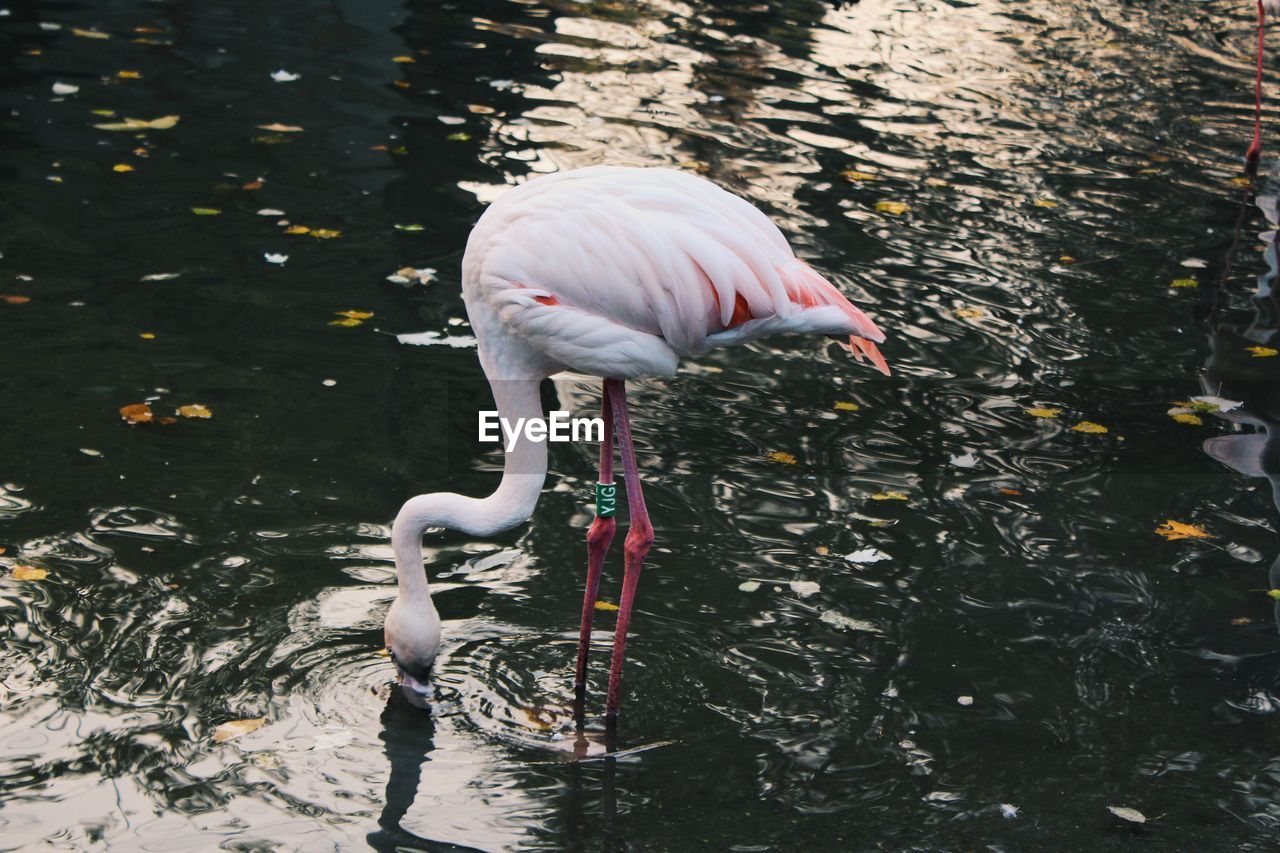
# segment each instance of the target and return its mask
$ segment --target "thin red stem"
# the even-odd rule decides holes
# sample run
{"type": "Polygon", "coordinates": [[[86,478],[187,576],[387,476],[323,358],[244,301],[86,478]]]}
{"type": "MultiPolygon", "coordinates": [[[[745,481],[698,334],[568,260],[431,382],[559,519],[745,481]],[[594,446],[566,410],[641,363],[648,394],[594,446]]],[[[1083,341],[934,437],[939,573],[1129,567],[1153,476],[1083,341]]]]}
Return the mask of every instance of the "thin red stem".
{"type": "Polygon", "coordinates": [[[1264,70],[1265,27],[1266,19],[1263,0],[1257,0],[1257,45],[1255,87],[1255,122],[1254,135],[1246,155],[1246,170],[1251,175],[1256,174],[1262,150],[1261,140],[1262,94],[1264,70]]]}

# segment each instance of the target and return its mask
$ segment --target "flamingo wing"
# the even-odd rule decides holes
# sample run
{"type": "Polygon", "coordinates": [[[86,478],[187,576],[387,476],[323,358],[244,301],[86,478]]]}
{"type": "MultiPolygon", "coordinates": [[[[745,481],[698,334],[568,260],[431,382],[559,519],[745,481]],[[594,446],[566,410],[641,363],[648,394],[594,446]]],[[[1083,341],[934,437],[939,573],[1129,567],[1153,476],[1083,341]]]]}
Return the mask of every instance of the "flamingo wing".
{"type": "Polygon", "coordinates": [[[486,304],[505,328],[562,365],[604,376],[670,375],[681,356],[782,332],[822,333],[849,339],[855,355],[867,354],[882,372],[889,369],[873,344],[885,338],[873,322],[820,275],[795,257],[778,228],[751,204],[702,179],[672,170],[596,167],[541,177],[507,193],[487,210],[471,234],[464,260],[464,291],[469,302],[486,304]]]}

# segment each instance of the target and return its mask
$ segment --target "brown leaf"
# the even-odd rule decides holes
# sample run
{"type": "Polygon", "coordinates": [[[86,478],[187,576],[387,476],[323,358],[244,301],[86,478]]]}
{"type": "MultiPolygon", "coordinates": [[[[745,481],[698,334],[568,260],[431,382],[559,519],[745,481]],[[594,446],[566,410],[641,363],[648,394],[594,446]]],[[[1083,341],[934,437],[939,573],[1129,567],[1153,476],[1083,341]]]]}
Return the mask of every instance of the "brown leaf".
{"type": "Polygon", "coordinates": [[[14,565],[11,570],[11,575],[14,579],[21,580],[39,581],[45,579],[49,574],[47,570],[29,565],[14,565]]]}
{"type": "Polygon", "coordinates": [[[227,721],[217,726],[214,730],[213,739],[214,743],[224,743],[257,730],[265,724],[266,717],[227,721]]]}
{"type": "Polygon", "coordinates": [[[1,300],[9,304],[24,304],[30,302],[30,297],[23,295],[16,295],[11,294],[7,295],[0,295],[0,300],[1,300]]]}
{"type": "Polygon", "coordinates": [[[258,128],[264,130],[282,133],[292,133],[303,132],[304,128],[300,126],[277,123],[263,125],[259,125],[258,128]]]}
{"type": "Polygon", "coordinates": [[[119,412],[122,418],[129,424],[147,423],[152,422],[154,418],[154,414],[149,405],[142,403],[125,405],[120,408],[119,412]]]}
{"type": "Polygon", "coordinates": [[[178,414],[185,418],[190,418],[207,419],[212,417],[212,411],[202,404],[189,404],[181,406],[177,410],[178,414]]]}

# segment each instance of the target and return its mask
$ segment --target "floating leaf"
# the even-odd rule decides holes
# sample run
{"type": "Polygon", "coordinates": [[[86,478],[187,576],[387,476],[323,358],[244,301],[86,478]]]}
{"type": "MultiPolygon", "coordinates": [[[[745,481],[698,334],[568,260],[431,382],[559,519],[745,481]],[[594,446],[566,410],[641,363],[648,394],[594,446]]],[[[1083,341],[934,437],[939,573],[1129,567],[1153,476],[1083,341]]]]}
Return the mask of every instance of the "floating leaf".
{"type": "Polygon", "coordinates": [[[1163,524],[1154,529],[1156,533],[1171,541],[1186,539],[1206,539],[1214,537],[1198,526],[1183,523],[1170,519],[1163,524]]]}
{"type": "Polygon", "coordinates": [[[79,86],[72,84],[68,84],[60,82],[54,82],[52,85],[52,92],[56,95],[64,96],[77,93],[79,90],[79,86]]]}
{"type": "Polygon", "coordinates": [[[92,125],[98,129],[112,131],[133,131],[153,129],[171,129],[180,121],[180,115],[170,115],[150,120],[127,118],[120,122],[98,124],[92,125]]]}
{"type": "Polygon", "coordinates": [[[1231,178],[1231,185],[1242,188],[1246,188],[1252,185],[1252,181],[1250,178],[1243,176],[1238,176],[1231,178]]]}
{"type": "Polygon", "coordinates": [[[819,620],[840,630],[857,631],[872,633],[882,633],[873,623],[847,616],[831,610],[823,610],[819,616],[819,620]]]}
{"type": "Polygon", "coordinates": [[[366,312],[351,310],[335,312],[340,319],[332,320],[328,324],[335,326],[352,327],[361,325],[365,320],[374,317],[373,312],[366,312]]]}
{"type": "Polygon", "coordinates": [[[853,182],[868,182],[878,180],[879,176],[875,174],[851,169],[840,173],[847,180],[853,182]]]}
{"type": "Polygon", "coordinates": [[[409,63],[415,63],[416,61],[415,57],[404,55],[392,57],[392,62],[404,64],[409,63]]]}
{"type": "Polygon", "coordinates": [[[219,215],[223,212],[219,209],[200,207],[192,207],[191,212],[196,215],[201,216],[214,216],[219,215]]]}
{"type": "Polygon", "coordinates": [[[1026,413],[1036,418],[1051,419],[1056,418],[1063,410],[1059,408],[1043,407],[1033,407],[1025,410],[1026,413]]]}
{"type": "Polygon", "coordinates": [[[310,235],[318,239],[334,239],[340,237],[342,233],[340,230],[332,229],[313,229],[310,235]]]}
{"type": "Polygon", "coordinates": [[[1042,208],[1055,208],[1059,206],[1059,204],[1056,200],[1049,198],[1038,198],[1033,201],[1034,206],[1042,208]]]}
{"type": "Polygon", "coordinates": [[[597,600],[594,605],[595,609],[601,611],[611,612],[619,610],[619,606],[616,604],[601,600],[597,600]]]}
{"type": "Polygon", "coordinates": [[[134,70],[121,70],[116,72],[116,77],[120,79],[141,79],[143,75],[139,72],[134,70]]]}
{"type": "Polygon", "coordinates": [[[789,453],[780,451],[773,451],[766,454],[766,458],[772,461],[784,464],[793,465],[797,464],[797,460],[795,456],[789,453]]]}
{"type": "Polygon", "coordinates": [[[30,302],[30,297],[24,295],[10,294],[0,295],[0,301],[10,304],[24,304],[30,302]]]}
{"type": "Polygon", "coordinates": [[[228,721],[217,726],[214,730],[213,739],[214,743],[224,743],[255,731],[263,726],[266,721],[266,717],[254,718],[228,721]]]}
{"type": "Polygon", "coordinates": [[[289,125],[278,123],[273,123],[269,124],[256,126],[260,129],[280,133],[296,133],[305,131],[303,127],[295,125],[289,125]]]}
{"type": "Polygon", "coordinates": [[[1104,434],[1109,431],[1107,427],[1097,423],[1089,421],[1081,421],[1071,428],[1074,431],[1090,434],[1104,434]]]}
{"type": "Polygon", "coordinates": [[[997,490],[1002,494],[1014,496],[1019,496],[1023,495],[1023,492],[1016,489],[1009,488],[1005,487],[1001,487],[997,490]]]}
{"type": "Polygon", "coordinates": [[[91,114],[103,117],[111,117],[115,115],[115,111],[110,109],[100,109],[92,109],[91,114]]]}
{"type": "Polygon", "coordinates": [[[287,262],[289,256],[284,254],[264,253],[264,258],[268,263],[282,265],[287,262]]]}
{"type": "Polygon", "coordinates": [[[135,167],[131,165],[122,163],[120,164],[115,164],[112,168],[114,172],[119,173],[135,172],[135,167]]]}
{"type": "Polygon", "coordinates": [[[1131,808],[1112,806],[1108,805],[1107,808],[1112,814],[1121,819],[1132,823],[1143,824],[1147,822],[1148,818],[1141,812],[1131,808]]]}
{"type": "Polygon", "coordinates": [[[986,316],[986,312],[980,308],[962,307],[964,308],[958,308],[953,311],[954,315],[961,318],[974,318],[986,316]]]}
{"type": "Polygon", "coordinates": [[[274,72],[270,75],[272,80],[276,82],[292,82],[300,79],[301,75],[281,69],[274,72]]]}
{"type": "Polygon", "coordinates": [[[1274,600],[1280,601],[1280,589],[1272,589],[1267,591],[1268,596],[1274,600]]]}
{"type": "Polygon", "coordinates": [[[749,580],[739,584],[738,589],[744,592],[753,592],[759,589],[761,585],[759,581],[749,580]]]}
{"type": "Polygon", "coordinates": [[[284,233],[291,235],[304,235],[310,233],[311,229],[306,226],[298,224],[294,224],[285,229],[284,233]]]}
{"type": "Polygon", "coordinates": [[[84,38],[103,40],[110,39],[111,35],[103,32],[72,27],[70,31],[73,35],[84,38]]]}
{"type": "Polygon", "coordinates": [[[1168,413],[1174,421],[1182,424],[1194,426],[1203,426],[1203,420],[1196,414],[1185,408],[1170,409],[1168,413]]]}
{"type": "Polygon", "coordinates": [[[450,134],[445,138],[449,141],[470,141],[471,135],[465,132],[455,132],[450,134]]]}
{"type": "Polygon", "coordinates": [[[212,413],[210,409],[202,404],[189,404],[178,407],[177,413],[184,418],[201,419],[207,419],[212,417],[212,413]]]}
{"type": "Polygon", "coordinates": [[[873,547],[868,547],[845,555],[845,559],[851,563],[864,564],[868,564],[891,559],[889,555],[873,547]]]}
{"type": "Polygon", "coordinates": [[[1075,257],[1068,255],[1061,255],[1058,260],[1060,264],[1067,265],[1072,265],[1078,262],[1075,257]]]}
{"type": "Polygon", "coordinates": [[[88,448],[80,448],[79,451],[83,454],[92,457],[101,457],[102,453],[96,449],[88,448]]]}
{"type": "Polygon", "coordinates": [[[49,572],[45,569],[28,565],[16,565],[12,567],[10,574],[13,578],[19,580],[39,581],[48,577],[49,572]]]}
{"type": "Polygon", "coordinates": [[[817,582],[800,580],[793,580],[789,582],[790,590],[801,597],[806,597],[818,593],[821,588],[817,582]]]}
{"type": "Polygon", "coordinates": [[[141,277],[140,281],[146,282],[171,280],[179,277],[180,273],[158,273],[154,274],[149,274],[141,277]]]}
{"type": "Polygon", "coordinates": [[[872,500],[881,501],[892,500],[907,501],[909,496],[899,491],[891,491],[893,490],[873,494],[870,496],[872,500]]]}
{"type": "Polygon", "coordinates": [[[256,215],[263,216],[284,216],[285,212],[282,210],[270,208],[263,208],[256,211],[256,215]]]}
{"type": "Polygon", "coordinates": [[[1280,350],[1268,347],[1260,346],[1253,346],[1246,348],[1256,357],[1273,357],[1280,354],[1280,350]]]}
{"type": "Polygon", "coordinates": [[[147,423],[152,422],[154,418],[154,414],[149,405],[142,403],[125,405],[119,409],[119,413],[124,420],[130,424],[147,423]]]}
{"type": "Polygon", "coordinates": [[[146,340],[152,340],[156,339],[156,335],[153,333],[147,332],[143,332],[139,334],[139,338],[146,340]]]}
{"type": "Polygon", "coordinates": [[[435,268],[425,268],[417,269],[409,267],[405,267],[398,270],[391,275],[387,276],[387,280],[399,284],[408,284],[415,280],[420,284],[427,284],[434,280],[436,273],[435,268]]]}
{"type": "Polygon", "coordinates": [[[837,401],[834,405],[834,409],[840,411],[856,411],[860,410],[860,406],[855,403],[843,401],[837,401]]]}
{"type": "Polygon", "coordinates": [[[1195,278],[1182,278],[1173,280],[1170,284],[1170,287],[1175,288],[1193,288],[1198,287],[1199,283],[1195,278]]]}
{"type": "Polygon", "coordinates": [[[240,189],[246,191],[256,191],[261,189],[264,185],[264,181],[259,179],[241,184],[240,189]]]}
{"type": "Polygon", "coordinates": [[[397,224],[392,225],[396,230],[404,232],[420,232],[425,230],[425,227],[421,224],[416,223],[406,224],[397,224]]]}
{"type": "Polygon", "coordinates": [[[887,200],[881,200],[876,203],[875,208],[876,212],[892,215],[901,215],[906,213],[909,209],[908,205],[903,202],[887,200]]]}

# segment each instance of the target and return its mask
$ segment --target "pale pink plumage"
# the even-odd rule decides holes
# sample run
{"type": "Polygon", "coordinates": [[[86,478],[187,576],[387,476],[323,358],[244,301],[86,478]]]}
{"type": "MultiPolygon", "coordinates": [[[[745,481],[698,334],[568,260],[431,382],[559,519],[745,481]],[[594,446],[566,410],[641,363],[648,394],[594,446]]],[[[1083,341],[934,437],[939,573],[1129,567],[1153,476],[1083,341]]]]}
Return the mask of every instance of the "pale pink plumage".
{"type": "Polygon", "coordinates": [[[517,338],[521,365],[540,355],[547,373],[569,368],[603,377],[672,376],[680,357],[702,354],[710,347],[738,343],[777,333],[815,333],[851,338],[846,346],[888,374],[888,367],[873,344],[885,339],[874,323],[819,274],[795,256],[778,228],[751,204],[703,179],[677,171],[600,166],[539,177],[511,191],[488,208],[471,233],[463,263],[463,292],[483,350],[492,350],[500,338],[517,338]]]}
{"type": "MultiPolygon", "coordinates": [[[[630,427],[625,378],[674,374],[679,358],[778,332],[818,333],[849,339],[845,347],[889,373],[875,343],[885,339],[875,324],[814,270],[795,257],[780,231],[754,206],[700,178],[670,170],[596,167],[537,178],[509,192],[488,208],[471,233],[463,261],[463,295],[498,410],[509,421],[541,417],[539,382],[566,367],[603,377],[602,408],[606,427],[600,458],[600,483],[613,484],[613,443],[616,436],[631,519],[625,550],[625,572],[611,659],[606,718],[612,724],[618,713],[623,656],[639,575],[654,535],[644,502],[630,427]]],[[[547,470],[547,445],[524,436],[506,453],[502,482],[490,496],[478,499],[451,493],[420,494],[404,503],[391,531],[400,590],[386,618],[386,645],[405,685],[420,693],[441,639],[439,619],[422,566],[421,537],[427,528],[443,526],[485,536],[510,528],[533,514],[547,470]]],[[[603,563],[617,524],[607,513],[596,518],[588,535],[588,575],[583,603],[575,690],[582,703],[593,618],[603,563]]]]}

